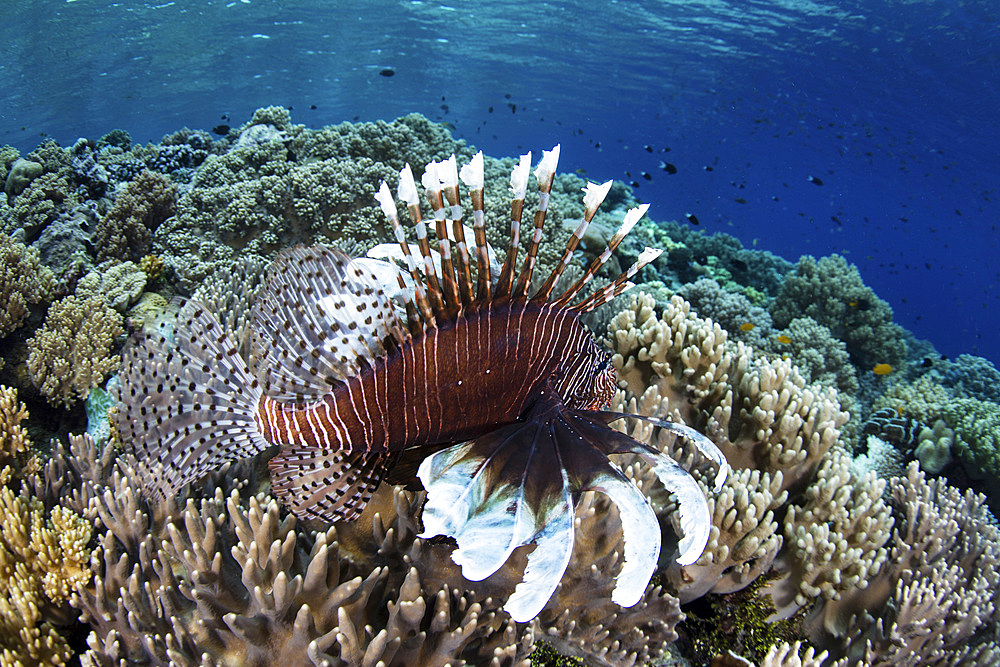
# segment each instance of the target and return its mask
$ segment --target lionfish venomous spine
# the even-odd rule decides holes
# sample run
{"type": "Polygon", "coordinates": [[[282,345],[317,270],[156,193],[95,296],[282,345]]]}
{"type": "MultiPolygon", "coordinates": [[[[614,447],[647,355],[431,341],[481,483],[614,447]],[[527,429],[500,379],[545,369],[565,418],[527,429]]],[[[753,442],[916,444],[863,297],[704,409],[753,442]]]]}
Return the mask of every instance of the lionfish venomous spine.
{"type": "MultiPolygon", "coordinates": [[[[379,483],[414,469],[428,496],[423,510],[424,536],[449,535],[458,542],[452,557],[469,580],[482,580],[497,571],[518,546],[534,543],[523,578],[504,607],[517,620],[529,620],[542,610],[563,575],[572,551],[574,510],[580,494],[591,489],[606,493],[619,506],[625,539],[625,558],[612,598],[626,607],[638,601],[656,565],[660,547],[659,525],[645,497],[607,456],[630,453],[643,457],[679,501],[681,539],[678,559],[683,565],[698,559],[707,541],[710,524],[706,500],[691,476],[672,459],[608,426],[625,415],[604,411],[617,383],[608,357],[578,318],[631,287],[630,279],[660,252],[647,248],[626,272],[588,297],[576,299],[645,212],[646,205],[629,210],[605,249],[570,288],[557,295],[556,286],[612,183],[588,184],[584,191],[585,216],[568,241],[557,266],[532,295],[531,287],[559,150],[545,151],[535,171],[540,196],[525,257],[517,270],[522,215],[530,171],[530,153],[513,169],[509,243],[503,266],[493,270],[485,230],[483,158],[481,152],[459,171],[454,157],[428,165],[422,179],[439,248],[432,250],[410,166],[401,171],[398,193],[413,223],[417,242],[411,247],[387,183],[375,195],[395,234],[404,268],[321,246],[292,248],[278,254],[252,311],[247,360],[213,314],[195,300],[182,303],[173,326],[160,333],[141,333],[124,354],[117,424],[151,498],[163,498],[225,463],[278,447],[268,463],[273,493],[299,518],[332,521],[356,518],[379,483]],[[466,227],[458,180],[468,186],[473,225],[466,227]]],[[[709,440],[686,426],[633,415],[691,439],[718,466],[717,491],[729,472],[724,457],[709,440]]]]}

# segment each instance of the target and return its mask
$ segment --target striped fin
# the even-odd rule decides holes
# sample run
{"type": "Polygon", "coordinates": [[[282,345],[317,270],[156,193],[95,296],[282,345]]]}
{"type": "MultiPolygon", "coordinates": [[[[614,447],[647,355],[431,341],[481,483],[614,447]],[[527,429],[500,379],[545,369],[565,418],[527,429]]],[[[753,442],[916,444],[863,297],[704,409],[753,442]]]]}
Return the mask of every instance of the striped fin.
{"type": "Polygon", "coordinates": [[[471,261],[465,234],[465,226],[463,222],[463,212],[458,185],[459,177],[455,156],[451,155],[439,168],[439,176],[443,186],[443,190],[450,212],[448,217],[455,240],[456,253],[455,258],[457,278],[463,309],[470,309],[474,304],[473,286],[471,276],[471,261]]]}
{"type": "Polygon", "coordinates": [[[646,247],[640,254],[636,262],[611,284],[596,292],[583,301],[570,307],[570,310],[580,313],[586,313],[609,301],[634,286],[629,280],[633,277],[644,267],[662,254],[662,250],[646,247]]]}
{"type": "Polygon", "coordinates": [[[155,501],[175,494],[185,485],[226,463],[256,455],[271,446],[261,437],[256,424],[256,407],[262,391],[220,323],[200,302],[190,300],[181,304],[173,322],[159,333],[141,333],[124,349],[118,397],[121,406],[115,415],[116,426],[124,444],[134,456],[143,486],[155,501]]]}
{"type": "Polygon", "coordinates": [[[535,171],[539,193],[539,203],[534,218],[534,229],[522,270],[514,292],[514,297],[521,299],[526,298],[531,284],[531,279],[535,266],[539,244],[541,239],[549,201],[551,189],[560,152],[560,145],[557,144],[551,151],[543,151],[543,157],[535,171]]]}
{"type": "Polygon", "coordinates": [[[410,167],[407,163],[400,172],[400,180],[398,188],[398,197],[406,203],[408,212],[414,226],[424,265],[424,273],[426,277],[426,284],[430,306],[435,316],[444,315],[443,301],[428,238],[426,224],[422,218],[419,205],[419,197],[410,167]]]}
{"type": "Polygon", "coordinates": [[[506,298],[510,296],[513,286],[513,278],[520,241],[520,227],[531,163],[531,151],[521,156],[519,163],[512,171],[510,181],[512,195],[510,221],[510,239],[506,258],[494,294],[494,298],[506,298]]]}
{"type": "Polygon", "coordinates": [[[468,164],[463,166],[459,174],[462,181],[469,189],[473,210],[473,228],[477,251],[477,284],[476,301],[480,303],[489,302],[492,298],[492,286],[491,263],[488,257],[488,247],[485,231],[484,168],[482,151],[479,151],[468,164]]]}
{"type": "Polygon", "coordinates": [[[588,182],[587,186],[583,190],[585,194],[584,199],[585,209],[584,218],[570,237],[561,259],[533,298],[533,301],[539,301],[543,302],[548,300],[559,278],[572,259],[573,254],[593,219],[600,205],[606,197],[614,181],[610,180],[600,185],[588,182]]]}
{"type": "Polygon", "coordinates": [[[448,230],[449,226],[448,214],[450,209],[446,211],[443,192],[444,184],[442,176],[446,177],[447,167],[445,163],[433,162],[426,166],[421,181],[425,189],[425,193],[432,210],[435,222],[435,230],[438,240],[440,259],[439,263],[442,285],[444,305],[449,315],[453,318],[459,309],[460,305],[451,248],[451,241],[448,230]]]}
{"type": "Polygon", "coordinates": [[[630,209],[626,214],[621,226],[616,232],[601,255],[595,258],[582,277],[556,300],[555,304],[562,305],[569,303],[609,260],[612,254],[625,237],[648,210],[649,204],[643,204],[638,207],[630,209]]]}
{"type": "Polygon", "coordinates": [[[397,454],[358,451],[326,450],[306,445],[284,445],[279,453],[268,462],[272,493],[300,519],[314,519],[328,522],[353,520],[362,513],[370,497],[387,473],[397,454]]]}
{"type": "Polygon", "coordinates": [[[414,296],[407,299],[408,309],[411,307],[419,312],[424,321],[429,325],[435,325],[434,317],[422,283],[420,279],[418,267],[410,246],[406,241],[405,234],[402,228],[391,192],[384,180],[375,196],[383,212],[391,224],[402,256],[406,263],[414,288],[414,296]]]}
{"type": "Polygon", "coordinates": [[[281,252],[270,268],[266,284],[254,308],[251,347],[259,381],[266,395],[276,400],[306,402],[318,400],[330,392],[332,386],[359,373],[363,364],[386,354],[384,344],[388,339],[400,344],[406,337],[405,331],[374,275],[340,251],[322,246],[303,247],[299,246],[281,252]]]}

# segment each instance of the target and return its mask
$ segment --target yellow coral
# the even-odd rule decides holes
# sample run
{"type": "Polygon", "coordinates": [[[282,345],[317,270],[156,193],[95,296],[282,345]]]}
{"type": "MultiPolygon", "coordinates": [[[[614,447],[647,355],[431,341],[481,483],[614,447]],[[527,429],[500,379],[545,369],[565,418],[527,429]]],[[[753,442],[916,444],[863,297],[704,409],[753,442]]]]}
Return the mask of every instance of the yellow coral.
{"type": "MultiPolygon", "coordinates": [[[[24,492],[17,494],[7,486],[0,489],[0,650],[0,665],[64,665],[72,656],[72,651],[65,640],[45,618],[45,610],[54,605],[65,604],[72,593],[90,581],[89,567],[91,526],[83,517],[68,509],[57,506],[47,516],[41,500],[24,492]]],[[[10,476],[7,468],[3,476],[10,476]]]]}
{"type": "Polygon", "coordinates": [[[0,385],[0,463],[5,463],[19,454],[27,450],[30,443],[27,436],[27,432],[20,423],[28,417],[28,412],[26,406],[18,401],[17,390],[0,385]]]}
{"type": "Polygon", "coordinates": [[[98,297],[83,299],[70,295],[52,305],[41,330],[27,342],[29,353],[27,364],[33,382],[52,404],[69,406],[88,395],[91,388],[100,384],[108,374],[117,369],[119,359],[111,354],[111,348],[115,337],[122,334],[121,317],[98,297]]]}

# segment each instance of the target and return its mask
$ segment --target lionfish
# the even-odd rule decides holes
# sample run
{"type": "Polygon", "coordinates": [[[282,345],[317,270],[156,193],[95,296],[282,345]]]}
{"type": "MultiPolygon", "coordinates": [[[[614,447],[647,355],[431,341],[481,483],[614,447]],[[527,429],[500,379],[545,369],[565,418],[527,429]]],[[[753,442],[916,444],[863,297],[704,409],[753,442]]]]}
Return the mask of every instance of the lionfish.
{"type": "MultiPolygon", "coordinates": [[[[661,542],[657,518],[642,493],[608,457],[614,454],[639,454],[678,500],[681,533],[678,562],[688,565],[701,556],[711,523],[706,500],[690,473],[660,451],[609,426],[626,415],[604,410],[616,388],[615,369],[579,317],[632,287],[629,279],[660,253],[647,247],[620,277],[588,297],[576,300],[649,206],[630,209],[605,249],[572,286],[556,296],[556,287],[612,182],[584,188],[585,216],[568,241],[558,264],[529,297],[559,150],[545,151],[535,171],[540,198],[524,263],[517,269],[521,222],[531,165],[529,152],[511,172],[510,244],[498,276],[492,267],[485,229],[483,155],[479,153],[459,171],[454,157],[428,165],[422,179],[438,240],[438,252],[432,250],[409,164],[401,171],[398,193],[414,225],[417,243],[410,246],[389,187],[384,181],[376,197],[395,234],[404,268],[374,271],[374,262],[322,246],[287,248],[275,260],[251,312],[247,361],[213,313],[194,299],[183,303],[171,328],[139,334],[124,353],[117,427],[136,459],[143,486],[152,499],[162,499],[226,463],[278,448],[268,463],[272,491],[298,518],[330,522],[357,518],[380,481],[409,466],[427,491],[421,537],[450,536],[458,543],[452,557],[468,580],[479,581],[496,572],[518,546],[534,544],[523,575],[504,607],[516,621],[527,621],[540,613],[561,580],[573,548],[575,506],[583,491],[605,492],[620,510],[626,554],[611,599],[625,607],[639,601],[657,564],[661,542]],[[470,250],[458,178],[470,189],[475,257],[470,250]]],[[[704,436],[684,425],[634,415],[689,439],[718,466],[716,492],[730,470],[722,453],[704,436]]]]}

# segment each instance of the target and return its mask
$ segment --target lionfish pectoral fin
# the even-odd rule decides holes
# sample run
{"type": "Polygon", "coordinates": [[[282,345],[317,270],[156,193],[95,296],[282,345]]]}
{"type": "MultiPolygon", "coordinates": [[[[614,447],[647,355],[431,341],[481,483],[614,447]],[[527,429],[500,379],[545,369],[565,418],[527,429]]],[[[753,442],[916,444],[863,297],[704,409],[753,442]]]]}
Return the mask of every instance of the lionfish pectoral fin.
{"type": "Polygon", "coordinates": [[[318,245],[310,247],[298,246],[282,251],[269,269],[266,283],[252,310],[251,348],[258,378],[266,394],[275,400],[304,402],[318,400],[330,392],[331,387],[355,375],[371,360],[386,355],[385,343],[390,340],[399,343],[405,339],[405,330],[383,290],[379,278],[362,262],[358,262],[339,250],[318,245]]]}
{"type": "Polygon", "coordinates": [[[418,475],[428,493],[422,516],[424,530],[420,536],[448,535],[456,539],[458,546],[451,558],[461,566],[463,576],[471,580],[482,580],[499,570],[516,548],[534,542],[536,546],[528,555],[524,576],[503,608],[518,622],[528,621],[540,612],[556,589],[569,562],[573,544],[573,496],[570,483],[560,459],[552,422],[529,420],[506,426],[472,441],[456,445],[428,456],[420,465],[418,475]]]}
{"type": "Polygon", "coordinates": [[[294,444],[285,446],[268,463],[270,472],[272,493],[300,519],[316,519],[326,522],[354,520],[362,513],[369,499],[390,468],[397,454],[384,452],[350,452],[327,450],[311,446],[294,444]]]}

